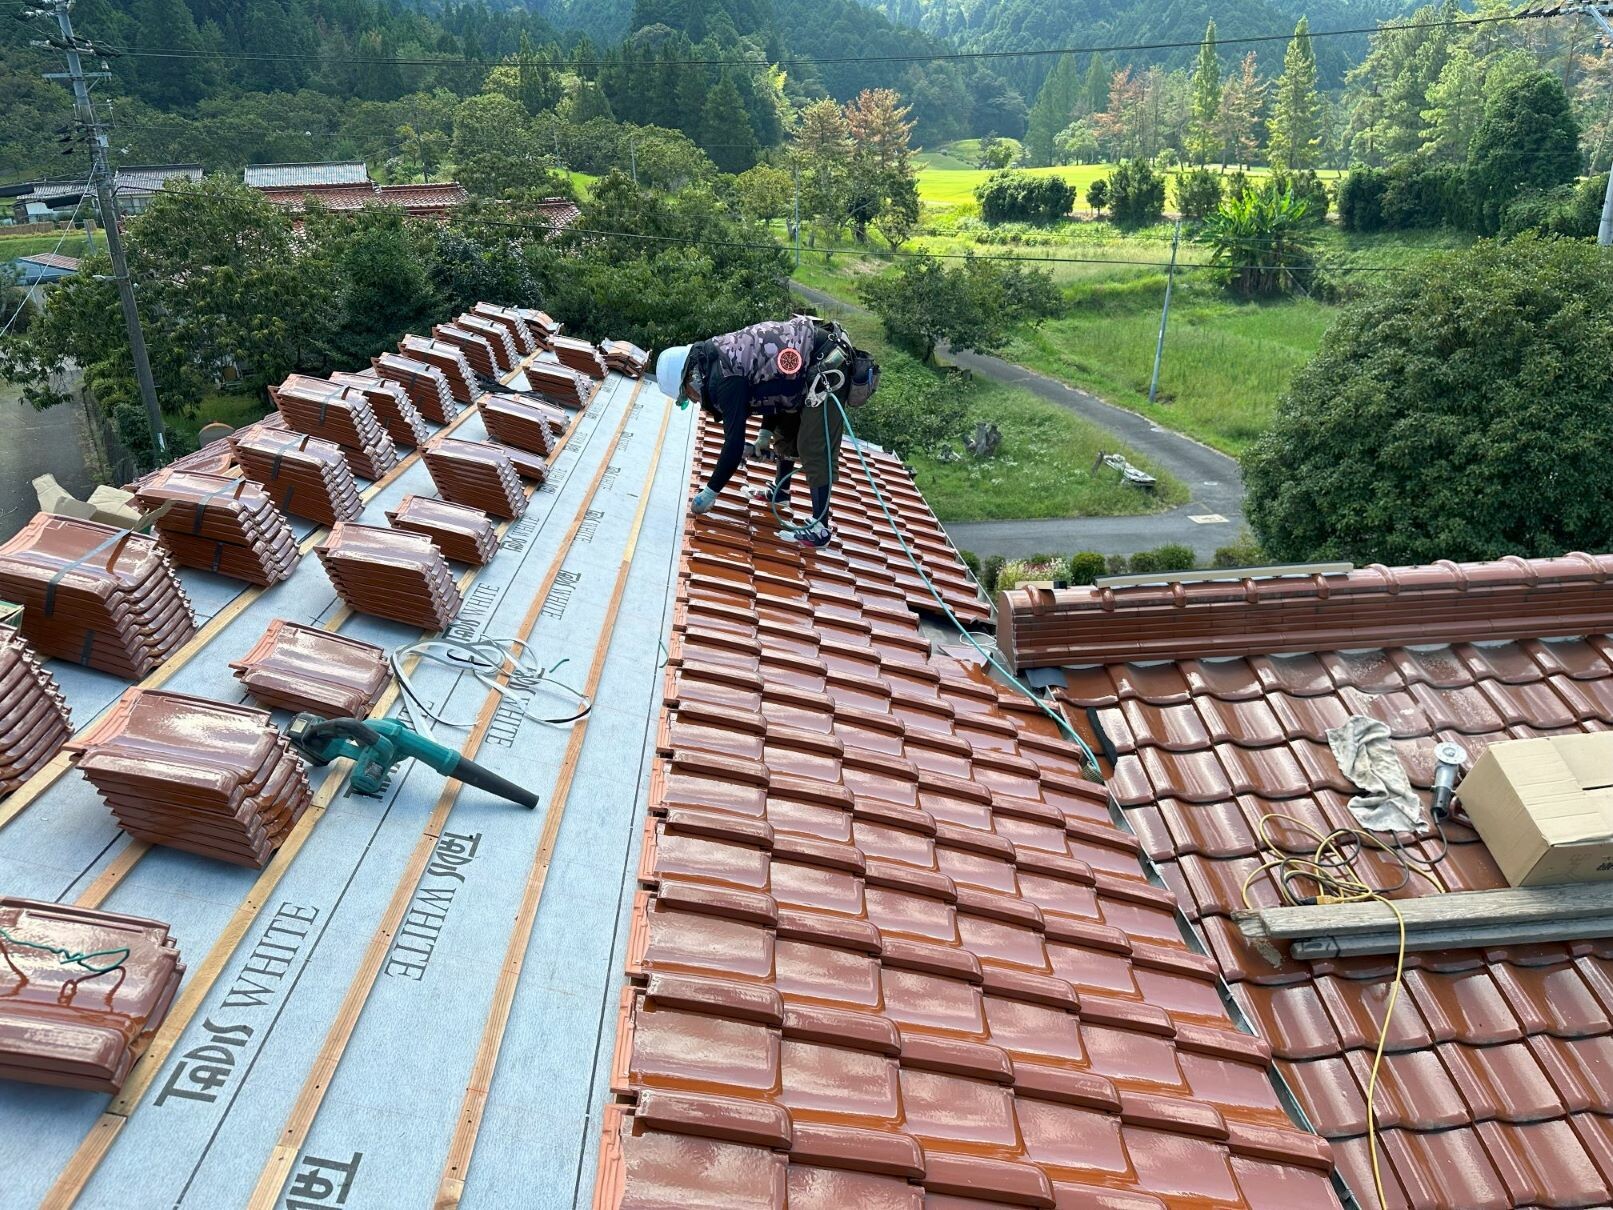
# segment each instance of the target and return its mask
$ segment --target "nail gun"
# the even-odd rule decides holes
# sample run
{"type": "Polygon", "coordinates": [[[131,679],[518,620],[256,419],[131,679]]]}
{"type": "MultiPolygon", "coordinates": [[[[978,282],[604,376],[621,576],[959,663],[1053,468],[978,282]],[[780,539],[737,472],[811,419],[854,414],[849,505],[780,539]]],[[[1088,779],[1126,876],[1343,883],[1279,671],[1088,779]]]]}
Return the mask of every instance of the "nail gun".
{"type": "Polygon", "coordinates": [[[376,796],[384,793],[394,769],[406,759],[416,758],[441,774],[530,809],[538,806],[538,795],[508,781],[457,752],[421,736],[398,719],[326,719],[306,712],[295,716],[286,734],[293,747],[316,765],[323,766],[345,756],[354,762],[349,778],[350,789],[359,795],[376,796]]]}

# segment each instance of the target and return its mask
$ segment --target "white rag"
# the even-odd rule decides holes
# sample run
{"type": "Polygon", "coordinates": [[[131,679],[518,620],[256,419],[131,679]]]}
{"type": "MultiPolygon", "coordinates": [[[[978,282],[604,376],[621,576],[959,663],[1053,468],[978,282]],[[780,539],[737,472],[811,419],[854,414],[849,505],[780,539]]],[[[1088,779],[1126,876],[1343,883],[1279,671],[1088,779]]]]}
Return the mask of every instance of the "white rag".
{"type": "Polygon", "coordinates": [[[1361,824],[1370,831],[1416,832],[1423,826],[1421,804],[1391,743],[1388,725],[1378,720],[1358,715],[1326,733],[1329,745],[1344,775],[1365,793],[1351,799],[1348,805],[1361,824]]]}

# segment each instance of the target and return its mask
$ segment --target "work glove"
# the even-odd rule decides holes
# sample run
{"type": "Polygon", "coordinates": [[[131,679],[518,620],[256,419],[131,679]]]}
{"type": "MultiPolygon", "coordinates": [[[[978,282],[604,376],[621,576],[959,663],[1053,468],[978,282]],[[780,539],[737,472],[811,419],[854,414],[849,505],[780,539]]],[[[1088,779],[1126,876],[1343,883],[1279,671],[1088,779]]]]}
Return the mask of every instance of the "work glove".
{"type": "Polygon", "coordinates": [[[746,455],[749,460],[762,460],[772,462],[777,460],[777,455],[772,449],[773,433],[765,428],[759,431],[756,439],[747,445],[746,455]]]}
{"type": "Polygon", "coordinates": [[[711,510],[717,498],[717,493],[708,487],[703,487],[696,493],[691,502],[690,510],[693,515],[703,515],[711,510]]]}

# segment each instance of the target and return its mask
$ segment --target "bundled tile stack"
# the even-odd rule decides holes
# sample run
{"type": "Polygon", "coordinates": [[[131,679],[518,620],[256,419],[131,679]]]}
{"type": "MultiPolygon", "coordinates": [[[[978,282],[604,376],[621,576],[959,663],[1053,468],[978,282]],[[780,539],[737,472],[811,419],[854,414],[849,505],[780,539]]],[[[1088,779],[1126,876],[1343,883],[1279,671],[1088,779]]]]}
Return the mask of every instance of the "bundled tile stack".
{"type": "Polygon", "coordinates": [[[502,324],[469,311],[460,315],[454,322],[458,326],[483,337],[491,346],[502,371],[507,372],[515,368],[521,355],[514,337],[502,324]]]}
{"type": "Polygon", "coordinates": [[[407,335],[399,343],[399,351],[405,356],[424,362],[440,371],[445,377],[453,398],[458,403],[467,405],[473,402],[479,392],[475,372],[461,349],[455,345],[427,337],[407,335]]]}
{"type": "Polygon", "coordinates": [[[527,502],[518,472],[507,451],[488,443],[439,437],[421,451],[440,496],[453,503],[463,504],[500,518],[513,519],[523,515],[527,502]]]}
{"type": "Polygon", "coordinates": [[[593,391],[592,381],[586,376],[556,363],[536,363],[526,368],[525,377],[531,391],[571,408],[581,409],[585,406],[593,391]]]}
{"type": "Polygon", "coordinates": [[[334,527],[328,540],[316,549],[332,582],[348,607],[357,612],[397,621],[424,631],[440,632],[455,618],[463,601],[446,561],[431,540],[423,535],[343,521],[334,527]]]}
{"type": "Polygon", "coordinates": [[[71,735],[71,720],[67,703],[55,681],[34,652],[14,629],[0,626],[0,798],[12,792],[52,758],[71,735]]]}
{"type": "Polygon", "coordinates": [[[51,902],[0,897],[0,951],[8,979],[6,996],[0,1003],[0,1078],[102,1093],[117,1093],[169,1011],[185,970],[166,923],[51,902]]]}
{"type": "Polygon", "coordinates": [[[497,351],[486,338],[455,323],[435,325],[433,329],[433,335],[438,341],[460,348],[476,375],[488,379],[496,379],[502,371],[497,351]]]}
{"type": "Polygon", "coordinates": [[[380,423],[363,394],[331,382],[303,375],[291,375],[280,387],[269,389],[279,411],[291,429],[331,441],[341,446],[355,475],[372,481],[381,478],[396,465],[398,458],[395,445],[380,423]]]}
{"type": "Polygon", "coordinates": [[[267,711],[158,690],[130,689],[105,715],[68,746],[76,765],[106,801],[123,829],[140,840],[254,867],[263,867],[312,800],[304,764],[278,731],[267,711]]]}
{"type": "Polygon", "coordinates": [[[188,641],[196,631],[195,615],[169,558],[155,539],[97,523],[40,513],[0,549],[0,598],[23,605],[21,632],[37,652],[130,679],[142,678],[188,641]]]}
{"type": "Polygon", "coordinates": [[[380,378],[397,383],[407,391],[411,401],[422,416],[433,423],[446,424],[457,415],[459,408],[446,375],[430,363],[401,354],[385,353],[372,359],[372,368],[380,378]]]}
{"type": "Polygon", "coordinates": [[[328,718],[366,718],[376,705],[391,678],[385,649],[319,629],[275,618],[250,652],[230,665],[253,698],[267,706],[298,712],[312,712],[328,718]]]}
{"type": "Polygon", "coordinates": [[[605,363],[596,347],[588,341],[567,337],[556,337],[550,341],[550,349],[564,366],[596,380],[603,379],[608,371],[605,363]]]}
{"type": "Polygon", "coordinates": [[[527,325],[539,347],[547,349],[555,337],[561,332],[563,325],[551,317],[544,311],[530,308],[512,308],[527,325]]]}
{"type": "Polygon", "coordinates": [[[164,471],[170,469],[191,470],[214,474],[228,474],[236,465],[230,436],[210,442],[199,449],[145,475],[125,486],[125,490],[134,493],[164,471]]]}
{"type": "Polygon", "coordinates": [[[503,325],[510,334],[520,355],[528,355],[537,352],[540,346],[531,328],[517,310],[479,301],[472,309],[473,314],[503,325]]]}
{"type": "Polygon", "coordinates": [[[310,520],[327,527],[340,520],[356,518],[363,510],[363,502],[350,466],[340,446],[324,440],[259,423],[232,436],[243,474],[264,488],[279,509],[288,514],[310,520]]]}
{"type": "Polygon", "coordinates": [[[547,457],[552,452],[556,438],[553,409],[507,394],[489,394],[480,401],[479,406],[485,427],[490,437],[501,444],[547,457]]]}
{"type": "Polygon", "coordinates": [[[158,538],[178,566],[197,568],[265,587],[289,577],[301,557],[291,526],[262,487],[250,480],[169,469],[141,489],[136,498],[149,513],[171,502],[174,506],[155,522],[158,538]]]}
{"type": "Polygon", "coordinates": [[[486,565],[498,551],[499,539],[493,524],[486,513],[471,507],[438,499],[411,494],[405,497],[394,510],[389,510],[386,515],[394,528],[427,536],[449,560],[476,566],[486,565]]]}
{"type": "Polygon", "coordinates": [[[627,341],[606,340],[600,347],[605,363],[609,369],[633,378],[641,377],[649,365],[649,352],[627,341]]]}
{"type": "Polygon", "coordinates": [[[407,389],[401,384],[379,377],[373,369],[356,373],[340,372],[330,374],[330,381],[338,385],[361,392],[395,445],[419,447],[431,434],[422,415],[412,402],[407,389]]]}

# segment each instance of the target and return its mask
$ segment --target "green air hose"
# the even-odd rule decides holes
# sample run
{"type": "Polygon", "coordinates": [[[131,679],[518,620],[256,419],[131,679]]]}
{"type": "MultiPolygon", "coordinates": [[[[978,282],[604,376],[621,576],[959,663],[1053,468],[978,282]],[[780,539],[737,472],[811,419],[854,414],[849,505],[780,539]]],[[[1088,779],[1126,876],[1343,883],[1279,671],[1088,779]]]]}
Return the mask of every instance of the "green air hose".
{"type": "Polygon", "coordinates": [[[129,947],[121,947],[87,953],[72,951],[61,947],[26,940],[16,937],[8,929],[0,928],[0,937],[11,944],[42,951],[56,955],[61,965],[77,965],[93,975],[107,974],[117,970],[124,965],[130,955],[129,947]],[[117,955],[116,960],[104,965],[94,965],[91,960],[108,958],[117,955]]]}
{"type": "MultiPolygon", "coordinates": [[[[778,497],[796,473],[800,462],[799,458],[792,460],[797,464],[781,478],[777,478],[769,491],[768,502],[770,510],[780,527],[784,529],[810,529],[827,522],[831,506],[827,500],[820,515],[814,515],[805,525],[797,526],[793,518],[787,518],[780,512],[778,497]]],[[[828,402],[832,401],[845,417],[845,410],[836,394],[830,392],[826,401],[820,405],[824,420],[825,446],[830,466],[831,488],[836,477],[835,473],[838,467],[838,458],[831,444],[831,429],[828,402]]]]}

